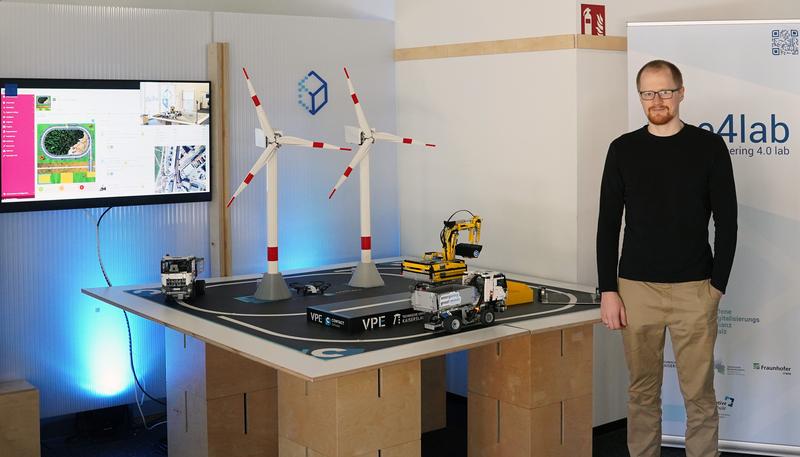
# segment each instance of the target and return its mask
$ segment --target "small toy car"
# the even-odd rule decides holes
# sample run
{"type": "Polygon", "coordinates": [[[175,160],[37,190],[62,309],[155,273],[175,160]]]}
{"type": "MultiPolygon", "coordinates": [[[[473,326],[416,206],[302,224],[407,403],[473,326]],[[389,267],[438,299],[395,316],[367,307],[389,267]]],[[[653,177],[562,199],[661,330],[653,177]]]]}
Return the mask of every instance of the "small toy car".
{"type": "Polygon", "coordinates": [[[326,289],[330,287],[331,284],[323,281],[313,281],[308,283],[300,283],[294,282],[289,284],[289,288],[290,287],[296,290],[298,294],[305,296],[312,295],[322,295],[326,289]]]}

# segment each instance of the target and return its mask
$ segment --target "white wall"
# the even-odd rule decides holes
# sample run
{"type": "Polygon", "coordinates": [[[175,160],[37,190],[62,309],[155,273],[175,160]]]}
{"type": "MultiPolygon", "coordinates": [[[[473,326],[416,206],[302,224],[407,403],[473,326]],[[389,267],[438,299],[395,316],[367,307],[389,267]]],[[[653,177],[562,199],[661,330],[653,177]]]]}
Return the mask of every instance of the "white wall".
{"type": "Polygon", "coordinates": [[[595,284],[597,280],[595,243],[601,175],[609,143],[627,130],[627,110],[623,103],[627,98],[627,84],[626,55],[621,52],[608,52],[592,50],[579,50],[577,60],[577,89],[578,93],[577,116],[577,150],[578,158],[577,179],[578,193],[577,282],[583,284],[595,284]]]}
{"type": "Polygon", "coordinates": [[[574,33],[574,21],[571,15],[577,15],[577,7],[574,2],[559,0],[530,1],[522,0],[506,0],[495,2],[480,0],[443,0],[431,1],[397,0],[395,14],[397,47],[401,48],[466,42],[495,40],[536,36],[574,33]]]}
{"type": "Polygon", "coordinates": [[[402,254],[421,256],[423,252],[438,249],[441,224],[454,210],[467,209],[483,216],[481,265],[505,271],[572,281],[576,280],[576,139],[574,133],[576,120],[575,53],[571,51],[497,55],[397,63],[398,129],[404,136],[415,136],[440,145],[434,150],[398,149],[401,243],[402,254]]]}
{"type": "Polygon", "coordinates": [[[267,1],[253,0],[230,0],[226,1],[210,0],[21,0],[20,3],[54,3],[74,5],[93,5],[134,7],[141,8],[236,12],[325,17],[394,20],[394,0],[271,0],[267,1]]]}

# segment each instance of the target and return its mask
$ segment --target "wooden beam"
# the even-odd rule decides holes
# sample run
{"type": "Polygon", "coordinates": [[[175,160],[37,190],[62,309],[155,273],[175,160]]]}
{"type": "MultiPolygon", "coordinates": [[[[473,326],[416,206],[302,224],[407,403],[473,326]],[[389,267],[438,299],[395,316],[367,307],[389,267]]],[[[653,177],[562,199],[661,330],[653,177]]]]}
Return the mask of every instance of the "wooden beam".
{"type": "Polygon", "coordinates": [[[581,49],[588,49],[614,51],[627,51],[627,38],[622,36],[605,36],[583,35],[576,35],[576,48],[581,49]]]}
{"type": "Polygon", "coordinates": [[[613,36],[595,36],[567,34],[565,35],[558,35],[501,40],[475,42],[396,49],[394,55],[396,61],[433,59],[485,55],[527,52],[534,52],[569,49],[593,49],[613,51],[626,51],[627,37],[613,36]]]}
{"type": "Polygon", "coordinates": [[[230,214],[226,207],[229,189],[228,180],[229,135],[228,122],[228,79],[229,47],[228,43],[209,43],[207,50],[208,62],[208,76],[211,83],[212,152],[212,181],[213,197],[210,207],[209,216],[210,220],[211,262],[211,277],[228,276],[232,274],[231,255],[230,214]]]}

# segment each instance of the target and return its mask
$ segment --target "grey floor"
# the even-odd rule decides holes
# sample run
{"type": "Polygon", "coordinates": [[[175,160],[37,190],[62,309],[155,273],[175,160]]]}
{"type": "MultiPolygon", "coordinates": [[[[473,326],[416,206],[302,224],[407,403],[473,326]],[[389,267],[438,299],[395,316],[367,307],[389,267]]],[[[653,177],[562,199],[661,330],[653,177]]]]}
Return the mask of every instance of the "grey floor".
{"type": "MultiPolygon", "coordinates": [[[[466,434],[467,426],[466,421],[467,415],[466,398],[448,394],[447,409],[447,428],[424,434],[422,440],[422,457],[467,457],[467,438],[466,434]]],[[[629,457],[626,445],[626,430],[622,428],[593,436],[593,457],[629,457]]],[[[685,457],[684,449],[671,448],[663,447],[661,457],[685,457]]],[[[722,457],[757,457],[747,454],[723,453],[722,457]]]]}
{"type": "MultiPolygon", "coordinates": [[[[626,430],[617,430],[601,435],[596,435],[593,440],[593,457],[630,457],[626,447],[626,430]]],[[[661,457],[686,457],[684,449],[674,448],[662,447],[661,457]]],[[[726,453],[722,453],[722,457],[758,457],[750,454],[726,453]]]]}
{"type": "MultiPolygon", "coordinates": [[[[151,431],[135,426],[127,425],[115,431],[74,434],[68,438],[60,437],[47,438],[42,441],[42,457],[162,457],[167,455],[166,434],[166,426],[161,426],[151,431]]],[[[466,419],[467,421],[466,398],[448,395],[448,427],[444,429],[424,434],[422,438],[422,457],[467,457],[467,452],[466,419]]],[[[593,441],[593,457],[629,457],[625,442],[626,433],[624,428],[609,431],[602,434],[595,434],[593,441]]],[[[662,451],[662,457],[684,457],[686,452],[682,449],[664,447],[662,451]]],[[[757,457],[747,454],[722,453],[723,457],[757,457]]]]}
{"type": "Polygon", "coordinates": [[[161,426],[152,431],[147,431],[141,428],[104,436],[89,436],[47,439],[42,441],[42,457],[162,457],[167,455],[166,434],[166,426],[161,426]]]}

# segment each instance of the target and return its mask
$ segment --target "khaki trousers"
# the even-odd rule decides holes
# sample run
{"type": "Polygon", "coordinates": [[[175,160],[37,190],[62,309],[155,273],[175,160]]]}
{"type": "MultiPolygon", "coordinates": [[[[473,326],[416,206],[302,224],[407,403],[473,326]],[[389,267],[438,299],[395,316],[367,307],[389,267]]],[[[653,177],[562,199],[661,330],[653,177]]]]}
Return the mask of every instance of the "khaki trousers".
{"type": "Polygon", "coordinates": [[[622,330],[626,362],[629,370],[628,433],[628,446],[631,457],[659,457],[661,452],[661,390],[663,375],[663,353],[666,331],[668,327],[673,347],[678,377],[687,415],[685,442],[687,457],[718,457],[718,415],[714,385],[714,349],[717,333],[717,316],[719,299],[711,289],[709,280],[675,283],[658,283],[634,281],[619,278],[619,293],[626,309],[628,326],[622,330]]]}

